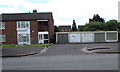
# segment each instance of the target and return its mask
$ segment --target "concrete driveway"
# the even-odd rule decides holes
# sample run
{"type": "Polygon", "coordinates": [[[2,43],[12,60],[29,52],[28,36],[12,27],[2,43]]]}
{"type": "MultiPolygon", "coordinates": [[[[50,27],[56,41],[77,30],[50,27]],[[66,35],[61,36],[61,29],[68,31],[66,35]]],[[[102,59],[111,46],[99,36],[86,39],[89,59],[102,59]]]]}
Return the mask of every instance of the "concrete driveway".
{"type": "Polygon", "coordinates": [[[85,46],[78,44],[56,44],[50,47],[49,48],[46,52],[38,56],[53,56],[66,55],[75,55],[84,54],[88,54],[80,50],[85,47],[85,46]]]}

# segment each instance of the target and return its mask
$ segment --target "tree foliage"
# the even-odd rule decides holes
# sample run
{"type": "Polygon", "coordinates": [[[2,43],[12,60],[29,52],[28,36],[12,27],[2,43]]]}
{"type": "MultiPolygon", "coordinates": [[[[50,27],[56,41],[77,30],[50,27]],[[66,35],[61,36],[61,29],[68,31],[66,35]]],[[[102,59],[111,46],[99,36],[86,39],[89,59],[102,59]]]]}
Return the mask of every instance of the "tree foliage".
{"type": "Polygon", "coordinates": [[[117,22],[117,20],[111,20],[105,23],[94,21],[92,21],[85,25],[84,30],[85,31],[99,31],[97,30],[102,31],[113,31],[120,30],[120,23],[117,22]]]}
{"type": "Polygon", "coordinates": [[[109,30],[113,31],[116,31],[118,29],[118,25],[117,20],[111,20],[107,22],[106,23],[104,26],[104,30],[111,31],[109,30]]]}
{"type": "Polygon", "coordinates": [[[118,22],[117,24],[117,28],[120,32],[120,22],[118,22]]]}
{"type": "Polygon", "coordinates": [[[106,21],[97,14],[95,15],[94,15],[92,19],[89,19],[89,22],[94,21],[100,22],[104,23],[106,21]]]}
{"type": "Polygon", "coordinates": [[[59,32],[59,29],[55,24],[54,28],[54,32],[59,32]]]}
{"type": "Polygon", "coordinates": [[[86,31],[98,31],[103,30],[103,25],[104,23],[92,21],[87,24],[86,25],[84,29],[86,31]]]}
{"type": "Polygon", "coordinates": [[[83,31],[99,31],[97,30],[102,31],[114,31],[119,30],[120,32],[120,22],[117,22],[117,20],[110,20],[106,22],[104,22],[106,21],[97,14],[95,15],[94,15],[92,19],[89,19],[89,23],[85,24],[85,28],[84,26],[83,31]]]}
{"type": "Polygon", "coordinates": [[[76,25],[75,20],[73,20],[72,31],[77,31],[77,29],[76,25]]]}

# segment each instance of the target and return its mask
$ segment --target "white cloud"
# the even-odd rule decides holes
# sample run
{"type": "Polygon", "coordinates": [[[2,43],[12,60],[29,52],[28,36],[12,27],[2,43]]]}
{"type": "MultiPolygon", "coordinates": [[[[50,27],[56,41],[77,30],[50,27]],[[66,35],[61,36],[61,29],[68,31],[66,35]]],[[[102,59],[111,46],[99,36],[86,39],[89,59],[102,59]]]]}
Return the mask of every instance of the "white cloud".
{"type": "MultiPolygon", "coordinates": [[[[120,0],[50,0],[49,2],[43,3],[42,2],[34,3],[23,0],[2,0],[0,3],[0,5],[10,5],[14,7],[12,8],[0,8],[0,13],[8,13],[23,12],[27,12],[31,11],[31,13],[33,9],[37,9],[39,13],[40,12],[53,12],[54,19],[55,23],[55,25],[72,25],[72,20],[74,19],[76,20],[76,24],[80,25],[84,25],[87,21],[88,23],[89,17],[90,19],[93,15],[94,14],[98,14],[102,17],[106,19],[104,20],[108,20],[112,18],[115,19],[113,18],[117,19],[118,15],[118,1],[120,0]],[[21,10],[20,7],[23,6],[23,7],[21,10]],[[63,20],[64,19],[66,20],[63,20]]],[[[40,1],[42,0],[37,0],[40,1]]]]}

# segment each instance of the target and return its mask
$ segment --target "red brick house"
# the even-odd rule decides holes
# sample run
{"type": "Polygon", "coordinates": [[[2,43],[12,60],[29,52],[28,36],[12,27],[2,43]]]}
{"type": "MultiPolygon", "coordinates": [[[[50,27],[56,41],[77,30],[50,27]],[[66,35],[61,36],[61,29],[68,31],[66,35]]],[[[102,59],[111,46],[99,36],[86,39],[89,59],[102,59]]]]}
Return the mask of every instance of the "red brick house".
{"type": "Polygon", "coordinates": [[[37,10],[33,10],[33,13],[5,13],[1,14],[2,20],[1,22],[0,20],[0,42],[2,42],[4,44],[31,44],[46,43],[50,43],[53,37],[54,33],[54,21],[53,17],[52,12],[38,12],[37,14],[37,10]]]}

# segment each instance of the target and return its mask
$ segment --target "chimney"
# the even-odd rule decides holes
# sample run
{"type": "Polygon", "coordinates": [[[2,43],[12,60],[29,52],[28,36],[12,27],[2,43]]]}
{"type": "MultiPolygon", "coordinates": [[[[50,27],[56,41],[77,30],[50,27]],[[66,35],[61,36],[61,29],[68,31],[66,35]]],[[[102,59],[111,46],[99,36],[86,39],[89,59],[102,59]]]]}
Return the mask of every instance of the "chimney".
{"type": "Polygon", "coordinates": [[[34,11],[33,9],[33,13],[37,13],[37,12],[36,8],[34,11]]]}

